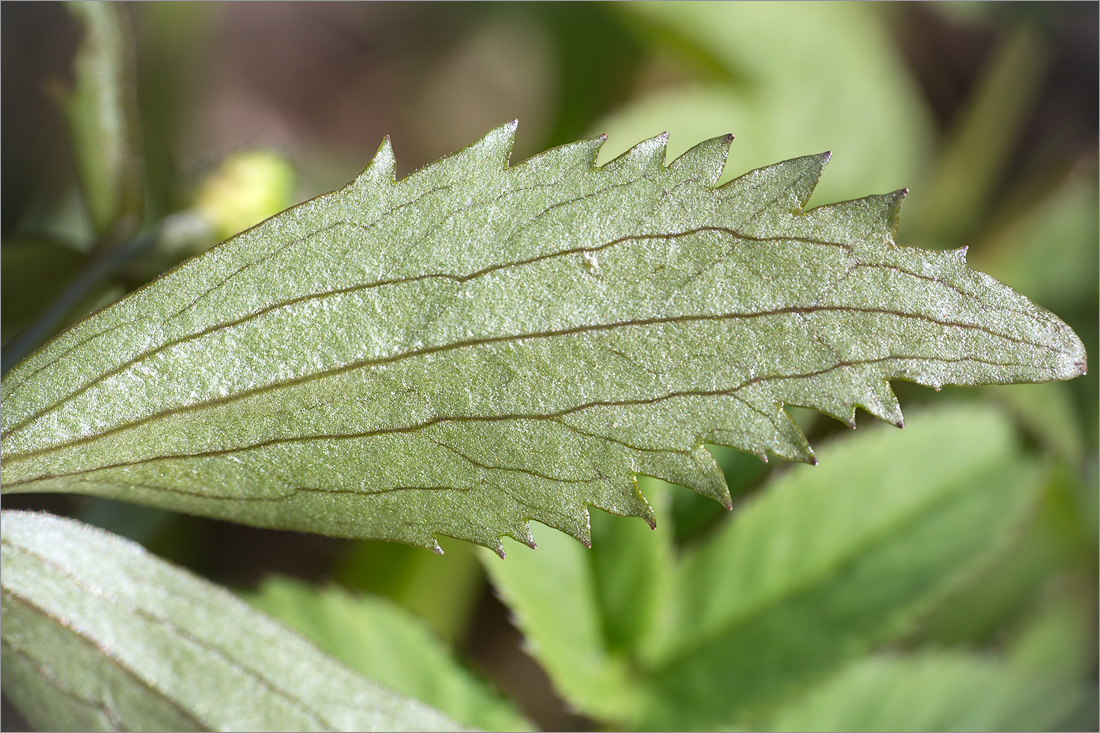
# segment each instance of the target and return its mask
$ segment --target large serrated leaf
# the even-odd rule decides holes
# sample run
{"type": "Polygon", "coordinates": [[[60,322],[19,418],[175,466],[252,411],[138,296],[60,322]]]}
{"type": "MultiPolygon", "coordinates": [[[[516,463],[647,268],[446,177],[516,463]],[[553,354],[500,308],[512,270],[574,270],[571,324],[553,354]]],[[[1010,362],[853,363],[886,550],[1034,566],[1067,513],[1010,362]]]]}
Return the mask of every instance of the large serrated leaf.
{"type": "Polygon", "coordinates": [[[130,500],[258,525],[398,540],[434,548],[437,532],[499,548],[502,534],[530,543],[529,518],[589,541],[588,504],[622,515],[653,516],[634,484],[634,474],[652,475],[730,502],[722,476],[704,441],[804,461],[814,455],[782,406],[805,405],[850,422],[858,405],[895,424],[903,418],[887,380],[904,379],[931,386],[1068,379],[1085,370],[1084,348],[1068,326],[1011,289],[966,267],[964,251],[937,253],[893,244],[902,192],[803,211],[829,155],[808,156],[757,170],[715,189],[731,138],[710,139],[664,167],[665,138],[651,138],[601,169],[593,164],[602,140],[571,143],[509,168],[515,122],[398,182],[388,140],[364,173],[346,188],[292,208],[191,261],[63,334],[15,368],[3,381],[3,491],[70,491],[130,500]]]}
{"type": "Polygon", "coordinates": [[[449,730],[459,727],[440,713],[359,676],[294,633],[220,588],[147,554],[140,546],[73,520],[32,513],[5,511],[2,515],[2,651],[4,690],[31,724],[42,730],[449,730]]]}

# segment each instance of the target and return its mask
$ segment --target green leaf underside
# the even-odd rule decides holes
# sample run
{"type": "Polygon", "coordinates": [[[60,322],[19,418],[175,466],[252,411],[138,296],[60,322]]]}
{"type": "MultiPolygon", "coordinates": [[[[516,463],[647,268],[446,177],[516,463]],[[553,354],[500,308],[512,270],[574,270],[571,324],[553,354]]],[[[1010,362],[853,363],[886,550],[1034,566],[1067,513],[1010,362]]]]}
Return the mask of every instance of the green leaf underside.
{"type": "MultiPolygon", "coordinates": [[[[922,413],[903,434],[877,428],[825,446],[821,467],[788,472],[670,566],[652,562],[651,577],[639,582],[634,595],[645,597],[644,583],[660,583],[653,623],[626,648],[617,647],[615,629],[599,613],[605,585],[593,554],[549,532],[536,535],[544,551],[484,562],[496,588],[515,615],[531,649],[564,697],[581,711],[625,729],[724,729],[747,718],[754,729],[763,724],[745,716],[784,709],[792,695],[903,631],[913,619],[999,548],[1029,508],[1039,487],[1035,465],[1022,457],[1007,420],[996,410],[968,406],[922,413]]],[[[601,534],[595,547],[607,544],[601,534]]]]}
{"type": "Polygon", "coordinates": [[[140,546],[75,521],[42,514],[5,511],[2,516],[2,650],[4,689],[32,725],[41,730],[454,730],[457,726],[442,714],[358,676],[279,623],[252,608],[228,592],[147,554],[140,546]]]}
{"type": "Polygon", "coordinates": [[[437,532],[501,549],[502,534],[532,545],[528,520],[535,519],[589,543],[588,505],[654,522],[634,475],[653,475],[729,503],[728,491],[705,442],[810,462],[814,454],[782,406],[800,404],[851,422],[856,405],[899,426],[903,417],[887,381],[901,378],[930,386],[1070,379],[1085,369],[1084,347],[1066,324],[1009,288],[965,266],[965,251],[938,253],[893,244],[902,192],[803,211],[829,154],[801,158],[754,171],[716,189],[731,138],[705,141],[665,168],[665,137],[647,140],[604,167],[594,167],[601,139],[565,145],[509,168],[515,122],[398,182],[388,139],[364,173],[345,188],[295,207],[205,253],[66,332],[19,365],[3,381],[3,491],[70,491],[124,499],[250,524],[401,541],[438,549],[437,532]]]}

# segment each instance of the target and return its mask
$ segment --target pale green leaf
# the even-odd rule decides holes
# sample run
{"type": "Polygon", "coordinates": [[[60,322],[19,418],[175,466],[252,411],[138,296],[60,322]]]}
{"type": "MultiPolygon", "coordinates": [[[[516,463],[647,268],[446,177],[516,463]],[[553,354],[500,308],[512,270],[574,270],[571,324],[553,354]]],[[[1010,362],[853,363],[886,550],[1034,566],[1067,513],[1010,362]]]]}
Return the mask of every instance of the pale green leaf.
{"type": "MultiPolygon", "coordinates": [[[[606,514],[598,513],[592,516],[593,535],[602,540],[591,548],[592,581],[598,601],[602,627],[611,650],[630,650],[653,631],[663,599],[671,590],[670,586],[673,558],[673,525],[667,519],[659,531],[637,521],[625,522],[606,514]]],[[[668,517],[670,513],[669,485],[640,476],[640,487],[659,516],[668,517]]]]}
{"type": "Polygon", "coordinates": [[[276,621],[252,608],[230,593],[150,555],[134,543],[68,519],[42,514],[6,511],[2,515],[2,651],[4,692],[30,724],[42,730],[440,730],[457,727],[440,713],[355,674],[276,621]]]}
{"type": "Polygon", "coordinates": [[[828,461],[814,470],[792,470],[707,543],[684,555],[671,596],[666,628],[643,651],[653,672],[637,708],[640,718],[658,720],[673,706],[700,724],[733,720],[735,713],[773,702],[876,643],[906,632],[908,623],[976,562],[992,556],[1038,494],[1040,471],[1023,457],[1006,419],[998,411],[963,407],[925,415],[901,434],[881,429],[832,445],[828,461]]]}
{"type": "MultiPolygon", "coordinates": [[[[773,706],[879,643],[900,636],[915,616],[999,547],[1037,494],[1037,469],[1023,458],[1005,418],[996,410],[968,407],[921,413],[904,432],[874,428],[825,447],[818,468],[797,466],[742,509],[711,538],[681,554],[648,633],[628,647],[616,647],[600,620],[601,588],[589,553],[562,538],[539,533],[540,553],[515,553],[506,560],[485,563],[502,597],[514,611],[531,650],[547,670],[561,693],[582,711],[620,726],[653,729],[721,728],[761,706],[773,706]]],[[[660,576],[636,580],[635,593],[643,599],[646,585],[660,576]]]]}
{"type": "MultiPolygon", "coordinates": [[[[663,522],[653,531],[637,520],[608,522],[599,517],[594,520],[594,546],[588,551],[562,534],[539,527],[535,531],[540,551],[513,553],[503,562],[483,551],[484,566],[502,600],[508,605],[525,636],[525,647],[547,671],[559,692],[574,706],[589,715],[615,723],[628,718],[633,686],[632,668],[637,649],[647,634],[653,633],[662,607],[667,605],[673,564],[670,522],[663,522]]],[[[649,485],[646,492],[662,510],[667,494],[661,487],[649,485]]]]}
{"type": "Polygon", "coordinates": [[[570,144],[509,167],[515,122],[397,183],[388,140],[365,172],[345,189],[305,202],[203,254],[62,334],[3,378],[3,491],[68,491],[118,498],[257,525],[396,540],[434,548],[437,533],[501,548],[502,534],[530,543],[533,518],[589,542],[588,505],[652,520],[652,511],[635,487],[635,474],[653,475],[729,503],[724,478],[703,442],[812,462],[813,452],[782,406],[799,404],[851,422],[857,406],[898,425],[903,418],[887,380],[904,379],[930,386],[1069,379],[1085,371],[1084,347],[1067,325],[1009,288],[966,267],[964,250],[943,253],[898,246],[893,241],[903,191],[804,211],[829,154],[786,161],[713,188],[725,164],[729,137],[705,141],[665,168],[665,138],[647,140],[605,167],[594,167],[601,139],[570,144]]]}
{"type": "Polygon", "coordinates": [[[66,2],[69,11],[83,26],[84,38],[74,60],[74,87],[70,90],[57,90],[67,120],[72,148],[89,218],[99,237],[118,240],[130,235],[140,223],[144,182],[143,164],[136,96],[133,43],[124,11],[114,2],[66,2]]]}
{"type": "Polygon", "coordinates": [[[799,699],[783,705],[774,716],[748,725],[753,730],[797,731],[1005,731],[1058,730],[1058,726],[1082,698],[1083,687],[1080,683],[1064,684],[1039,672],[1030,676],[1018,672],[999,659],[970,653],[925,651],[911,656],[877,655],[861,660],[799,699]]]}
{"type": "Polygon", "coordinates": [[[506,700],[457,662],[452,653],[419,619],[386,599],[348,592],[335,586],[322,589],[287,578],[267,578],[258,591],[245,594],[246,600],[299,631],[325,651],[371,679],[379,681],[397,692],[413,697],[441,711],[462,723],[484,730],[528,730],[531,726],[506,700]]]}
{"type": "Polygon", "coordinates": [[[673,54],[704,55],[726,72],[729,82],[702,81],[664,86],[614,111],[589,128],[611,138],[600,156],[603,161],[624,150],[630,141],[668,130],[671,136],[670,155],[687,149],[687,143],[729,131],[746,144],[738,151],[736,171],[764,165],[792,154],[829,149],[837,156],[814,196],[821,201],[835,201],[872,191],[917,184],[933,150],[933,125],[920,91],[894,37],[885,7],[871,3],[728,3],[676,1],[614,4],[613,9],[628,23],[673,54]],[[782,53],[776,53],[775,38],[783,38],[782,53]]]}

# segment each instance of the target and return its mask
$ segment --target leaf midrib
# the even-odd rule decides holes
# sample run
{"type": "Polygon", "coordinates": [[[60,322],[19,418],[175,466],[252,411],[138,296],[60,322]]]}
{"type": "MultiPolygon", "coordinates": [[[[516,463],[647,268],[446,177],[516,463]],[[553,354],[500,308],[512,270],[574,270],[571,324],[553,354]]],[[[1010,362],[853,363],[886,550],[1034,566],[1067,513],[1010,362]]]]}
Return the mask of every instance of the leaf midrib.
{"type": "MultiPolygon", "coordinates": [[[[465,275],[449,273],[429,273],[397,278],[385,279],[307,294],[271,304],[231,321],[219,322],[199,331],[172,339],[157,347],[136,355],[125,362],[97,375],[94,379],[23,419],[1,433],[0,437],[8,437],[18,432],[27,425],[79,396],[109,377],[116,375],[167,349],[225,329],[246,323],[267,313],[303,302],[395,285],[407,284],[432,279],[443,279],[463,284],[495,272],[551,259],[602,251],[611,247],[628,242],[648,240],[671,240],[706,232],[725,234],[737,240],[756,243],[771,243],[787,241],[838,247],[850,252],[853,245],[807,237],[787,236],[761,237],[746,234],[735,228],[716,226],[700,226],[680,232],[628,235],[602,243],[552,252],[513,262],[499,263],[465,275]]],[[[93,335],[64,351],[58,358],[65,356],[73,350],[121,325],[117,325],[111,328],[93,335]]],[[[356,225],[355,221],[340,221],[320,229],[296,241],[301,241],[341,225],[356,225]]],[[[899,270],[917,278],[937,281],[928,276],[896,268],[888,268],[899,270]]],[[[24,378],[20,386],[36,374],[56,362],[50,362],[24,378]]],[[[165,317],[165,323],[194,305],[194,301],[184,309],[165,317]]],[[[216,286],[223,285],[237,273],[233,272],[216,286]]],[[[889,266],[869,264],[862,266],[883,267],[889,266]]],[[[416,357],[416,352],[401,352],[416,357]]],[[[209,295],[210,289],[200,297],[209,295]]]]}
{"type": "MultiPolygon", "coordinates": [[[[808,306],[793,306],[753,312],[732,312],[716,314],[690,314],[619,321],[610,323],[586,324],[558,330],[505,335],[451,342],[377,358],[356,361],[330,369],[312,373],[220,397],[153,413],[145,417],[116,425],[91,435],[31,451],[9,454],[8,461],[15,461],[84,443],[172,415],[228,404],[254,396],[323,379],[359,369],[374,367],[449,351],[517,341],[554,338],[626,328],[713,321],[746,320],[786,315],[802,315],[831,312],[890,316],[921,321],[941,326],[983,332],[1000,339],[1057,353],[1059,349],[1049,344],[1036,342],[1002,333],[983,325],[945,320],[918,313],[910,313],[884,308],[812,305],[808,306]]],[[[41,412],[38,417],[77,396],[72,395],[41,412]]],[[[8,438],[33,418],[29,418],[8,431],[8,438]]],[[[106,373],[81,390],[89,389],[111,373],[106,373]]]]}
{"type": "MultiPolygon", "coordinates": [[[[733,396],[747,387],[768,381],[814,378],[839,369],[896,361],[932,361],[938,363],[982,363],[1001,366],[1028,366],[1027,362],[1009,362],[989,361],[973,356],[950,359],[923,355],[892,355],[862,360],[842,360],[826,368],[797,374],[759,375],[729,388],[710,390],[683,390],[643,399],[594,401],[548,413],[441,416],[413,425],[342,434],[328,434],[275,438],[244,446],[191,453],[161,455],[60,474],[41,475],[4,484],[4,490],[41,480],[86,474],[95,471],[137,465],[159,460],[220,456],[274,445],[319,440],[344,440],[414,432],[445,422],[491,422],[521,420],[556,420],[581,411],[603,407],[624,407],[655,404],[670,399],[689,397],[733,396]]],[[[67,442],[5,457],[5,464],[19,463],[80,445],[94,442],[113,434],[140,427],[163,418],[231,403],[258,394],[275,391],[280,388],[311,381],[361,367],[347,366],[322,375],[316,374],[205,402],[164,411],[67,442]]],[[[562,334],[536,334],[482,340],[482,344],[524,338],[552,337],[562,334]]],[[[719,320],[724,317],[692,316],[689,320],[719,320]]],[[[621,326],[620,324],[608,324],[594,328],[601,331],[621,326]]],[[[578,327],[572,332],[585,332],[593,327],[578,327]]],[[[843,307],[829,307],[821,310],[851,310],[843,307]]],[[[976,325],[959,324],[985,331],[989,330],[976,325]]],[[[393,361],[403,357],[391,357],[386,361],[393,361]]],[[[436,347],[437,352],[448,347],[436,347]]],[[[649,325],[639,323],[627,325],[649,325]]]]}

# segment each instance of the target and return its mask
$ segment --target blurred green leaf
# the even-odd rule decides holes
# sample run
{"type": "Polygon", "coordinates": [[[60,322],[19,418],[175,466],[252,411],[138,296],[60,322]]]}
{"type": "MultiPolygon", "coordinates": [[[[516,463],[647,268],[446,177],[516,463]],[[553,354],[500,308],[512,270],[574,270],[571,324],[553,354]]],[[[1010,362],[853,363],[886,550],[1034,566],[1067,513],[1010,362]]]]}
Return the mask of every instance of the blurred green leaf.
{"type": "Polygon", "coordinates": [[[875,655],[855,663],[797,701],[785,703],[774,715],[751,724],[754,730],[800,731],[1029,731],[1054,729],[1082,698],[1081,685],[1063,686],[1048,677],[1021,675],[997,658],[958,652],[926,651],[907,656],[875,655]]]}
{"type": "MultiPolygon", "coordinates": [[[[360,673],[383,684],[397,692],[420,700],[464,724],[485,730],[528,730],[531,726],[514,708],[486,683],[461,666],[452,653],[420,620],[388,601],[363,594],[353,594],[337,587],[320,588],[284,577],[268,577],[256,592],[243,593],[244,598],[258,608],[298,630],[322,649],[360,673]]],[[[441,593],[436,602],[447,597],[441,593]]]]}
{"type": "Polygon", "coordinates": [[[1026,214],[1013,220],[1011,226],[999,228],[991,237],[975,249],[974,262],[993,276],[1011,281],[1018,290],[1053,310],[1085,311],[1095,317],[1099,288],[1096,273],[1100,266],[1100,221],[1098,213],[1097,171],[1092,161],[1041,197],[1032,197],[1032,205],[1024,210],[1026,214]]]}
{"type": "Polygon", "coordinates": [[[999,543],[1036,493],[1036,473],[1018,453],[1012,434],[999,412],[959,408],[928,414],[913,422],[903,435],[880,429],[836,443],[817,470],[792,470],[751,503],[714,538],[685,554],[672,591],[666,626],[645,653],[649,674],[635,717],[656,724],[679,719],[690,725],[712,725],[735,719],[738,712],[773,702],[875,644],[903,632],[910,619],[999,543]]]}
{"type": "Polygon", "coordinates": [[[1029,28],[1021,28],[1005,35],[990,59],[953,128],[942,151],[936,159],[936,168],[923,188],[927,193],[915,210],[918,231],[947,244],[961,243],[974,232],[998,192],[997,188],[1011,163],[1011,153],[1016,147],[1041,86],[1047,66],[1048,54],[1039,36],[1029,28]]]}
{"type": "Polygon", "coordinates": [[[590,129],[610,136],[600,158],[605,162],[624,150],[628,141],[669,131],[672,157],[694,142],[732,131],[742,144],[736,147],[731,169],[755,168],[795,153],[833,152],[836,160],[814,194],[819,203],[858,197],[869,190],[886,191],[917,183],[932,148],[932,129],[927,110],[886,26],[882,8],[864,4],[786,2],[774,3],[649,2],[614,5],[630,26],[679,55],[688,47],[724,66],[734,83],[716,84],[701,77],[699,84],[684,83],[670,89],[658,89],[596,122],[590,129]]]}
{"type": "Polygon", "coordinates": [[[67,119],[78,176],[82,186],[88,214],[103,243],[117,243],[130,236],[142,222],[143,166],[136,98],[135,62],[129,26],[121,7],[111,2],[66,2],[69,12],[83,25],[84,39],[74,61],[74,85],[71,91],[56,89],[67,119]]]}
{"type": "MultiPolygon", "coordinates": [[[[14,334],[29,324],[33,318],[61,293],[65,286],[87,265],[88,257],[72,249],[39,239],[5,240],[0,251],[0,296],[2,300],[0,311],[3,332],[1,341],[8,342],[14,334]]],[[[82,311],[78,317],[83,317],[88,311],[82,311]]]]}
{"type": "MultiPolygon", "coordinates": [[[[636,609],[623,608],[623,602],[630,603],[625,583],[612,583],[608,589],[598,587],[612,579],[598,570],[591,553],[564,535],[539,527],[532,529],[539,546],[535,552],[514,551],[504,560],[483,552],[483,563],[499,596],[511,610],[525,638],[525,649],[540,662],[561,694],[574,708],[608,722],[613,729],[627,719],[635,685],[632,657],[637,643],[624,649],[621,641],[650,629],[639,628],[637,622],[626,618],[614,632],[606,625],[612,609],[632,614],[636,609]],[[612,602],[604,608],[605,598],[612,602]]],[[[656,621],[652,605],[669,589],[660,564],[651,564],[667,551],[644,550],[635,536],[642,532],[653,534],[643,523],[618,520],[618,524],[635,524],[633,539],[608,551],[620,557],[636,551],[641,555],[632,562],[631,585],[640,600],[639,616],[656,621]]],[[[651,544],[666,545],[669,539],[650,536],[643,538],[651,544]]],[[[623,528],[617,528],[615,540],[625,541],[623,528]]],[[[668,534],[672,527],[658,526],[656,534],[668,534]]],[[[596,529],[605,529],[611,525],[597,522],[596,529]]]]}
{"type": "Polygon", "coordinates": [[[663,599],[669,593],[673,561],[672,536],[669,487],[656,480],[639,477],[639,485],[656,511],[670,526],[659,532],[640,522],[625,522],[604,513],[592,515],[593,534],[602,537],[601,545],[592,547],[589,553],[594,587],[604,635],[611,651],[628,651],[634,648],[653,631],[663,599]]]}
{"type": "MultiPolygon", "coordinates": [[[[598,542],[588,551],[566,537],[537,527],[538,551],[513,553],[504,563],[485,552],[481,558],[498,594],[510,606],[526,636],[525,646],[540,661],[566,699],[585,712],[612,722],[627,718],[634,656],[641,641],[654,630],[659,610],[665,604],[673,567],[671,522],[663,521],[655,531],[642,522],[620,520],[605,514],[593,514],[592,533],[598,542]]],[[[655,480],[639,477],[640,485],[658,511],[668,509],[669,492],[655,480]]]]}
{"type": "Polygon", "coordinates": [[[1035,510],[1027,520],[989,560],[969,578],[967,583],[956,589],[923,619],[909,642],[935,646],[956,645],[970,647],[993,644],[1005,627],[1014,624],[1027,612],[1046,581],[1056,573],[1065,559],[1065,553],[1058,547],[1057,534],[1068,529],[1051,516],[1053,494],[1059,490],[1054,473],[1049,467],[1042,479],[1042,493],[1035,510]]]}
{"type": "MultiPolygon", "coordinates": [[[[532,652],[546,668],[562,694],[585,713],[622,725],[661,729],[723,726],[752,709],[776,703],[878,643],[899,636],[913,619],[999,545],[1035,496],[1037,472],[1019,453],[1011,429],[998,410],[960,407],[921,414],[902,434],[879,428],[824,447],[819,468],[794,468],[746,506],[713,537],[683,553],[669,583],[661,581],[660,563],[650,561],[648,574],[633,573],[635,598],[646,599],[652,583],[662,588],[655,611],[636,610],[657,622],[624,649],[603,621],[609,611],[630,612],[623,604],[601,607],[607,597],[626,598],[631,594],[617,588],[614,596],[599,587],[622,579],[599,575],[592,557],[563,539],[538,533],[540,552],[520,552],[501,562],[487,557],[484,564],[528,639],[532,652]]],[[[638,542],[624,542],[620,554],[638,551],[638,542]]]]}
{"type": "Polygon", "coordinates": [[[146,553],[139,545],[77,522],[42,514],[2,512],[2,652],[4,692],[30,724],[42,730],[360,730],[452,730],[456,726],[440,713],[358,676],[287,629],[229,593],[146,553]]]}
{"type": "Polygon", "coordinates": [[[483,140],[396,183],[388,141],[365,172],[349,186],[278,215],[184,265],[61,335],[3,378],[3,492],[66,491],[121,499],[256,525],[394,540],[436,549],[436,533],[502,549],[501,535],[530,542],[529,519],[543,521],[587,543],[590,507],[653,519],[633,480],[638,472],[675,482],[729,504],[727,485],[703,441],[813,462],[809,443],[782,406],[799,404],[853,424],[856,406],[898,425],[902,419],[891,378],[932,386],[1069,379],[1085,371],[1084,347],[1067,325],[1002,284],[966,267],[964,252],[936,253],[894,244],[902,192],[803,210],[829,156],[809,156],[754,171],[714,189],[730,139],[705,141],[665,168],[665,139],[655,137],[601,169],[593,165],[601,140],[574,143],[508,168],[515,122],[493,130],[483,140]]]}
{"type": "Polygon", "coordinates": [[[331,573],[334,580],[344,585],[388,598],[423,620],[433,632],[446,642],[454,643],[462,637],[476,612],[484,585],[484,576],[476,557],[474,546],[442,536],[439,543],[445,554],[424,553],[421,548],[381,541],[364,541],[355,543],[343,556],[331,573]],[[440,597],[448,598],[446,604],[439,604],[440,597]]]}
{"type": "Polygon", "coordinates": [[[1095,588],[1085,589],[1064,586],[1047,596],[1046,601],[1011,640],[1008,659],[1013,668],[1038,678],[1047,678],[1058,686],[1071,687],[1084,684],[1088,674],[1095,671],[1096,659],[1096,632],[1089,606],[1095,604],[1095,588]]]}

